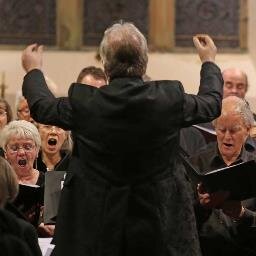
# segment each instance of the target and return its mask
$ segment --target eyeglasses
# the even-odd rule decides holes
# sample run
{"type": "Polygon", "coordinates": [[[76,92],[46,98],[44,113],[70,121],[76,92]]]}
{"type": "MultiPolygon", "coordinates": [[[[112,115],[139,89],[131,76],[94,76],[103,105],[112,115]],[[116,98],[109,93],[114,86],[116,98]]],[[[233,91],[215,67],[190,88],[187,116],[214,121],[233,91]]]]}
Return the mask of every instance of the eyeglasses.
{"type": "Polygon", "coordinates": [[[51,132],[55,131],[57,133],[61,133],[65,131],[61,128],[56,126],[48,125],[40,125],[39,128],[40,130],[40,128],[45,130],[47,132],[51,132]]]}
{"type": "Polygon", "coordinates": [[[27,153],[31,153],[35,147],[35,145],[28,143],[26,144],[20,145],[16,144],[12,145],[7,145],[7,151],[8,149],[9,153],[14,154],[18,153],[19,150],[22,149],[27,153]]]}
{"type": "Polygon", "coordinates": [[[0,110],[0,117],[6,116],[7,112],[5,110],[1,109],[0,110]]]}
{"type": "Polygon", "coordinates": [[[30,114],[30,112],[29,108],[25,108],[23,109],[18,109],[18,113],[25,114],[30,114]]]}

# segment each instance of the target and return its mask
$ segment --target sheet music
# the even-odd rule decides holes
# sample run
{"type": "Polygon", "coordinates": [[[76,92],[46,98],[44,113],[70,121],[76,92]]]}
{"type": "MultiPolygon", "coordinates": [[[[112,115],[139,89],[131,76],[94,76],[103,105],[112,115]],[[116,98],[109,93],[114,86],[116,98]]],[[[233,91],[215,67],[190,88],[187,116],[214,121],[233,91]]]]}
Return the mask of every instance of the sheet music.
{"type": "Polygon", "coordinates": [[[38,238],[39,245],[42,252],[42,255],[45,256],[50,256],[55,246],[54,244],[51,244],[52,238],[38,238]]]}
{"type": "Polygon", "coordinates": [[[31,184],[19,183],[21,185],[29,187],[39,188],[40,186],[35,184],[31,184]]]}
{"type": "Polygon", "coordinates": [[[245,164],[247,162],[243,162],[239,163],[236,163],[238,164],[228,166],[214,170],[207,172],[208,175],[211,174],[219,172],[219,171],[231,169],[237,166],[245,164]]]}
{"type": "Polygon", "coordinates": [[[202,130],[211,134],[216,135],[216,131],[215,130],[200,126],[201,125],[191,125],[194,127],[200,130],[202,130]]]}

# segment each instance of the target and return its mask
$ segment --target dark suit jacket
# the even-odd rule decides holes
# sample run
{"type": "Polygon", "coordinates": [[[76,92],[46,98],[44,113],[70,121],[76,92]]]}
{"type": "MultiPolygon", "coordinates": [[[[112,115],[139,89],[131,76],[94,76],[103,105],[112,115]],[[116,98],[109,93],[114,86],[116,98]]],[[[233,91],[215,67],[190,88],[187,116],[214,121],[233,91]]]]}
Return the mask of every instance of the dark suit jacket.
{"type": "MultiPolygon", "coordinates": [[[[60,151],[61,159],[56,165],[55,165],[53,170],[56,171],[66,171],[68,168],[69,162],[71,157],[71,153],[69,151],[62,150],[60,151]]],[[[42,158],[42,153],[40,150],[38,156],[36,163],[36,169],[44,173],[47,172],[47,167],[43,161],[42,158]]]]}
{"type": "MultiPolygon", "coordinates": [[[[224,256],[228,255],[237,256],[243,255],[244,256],[256,256],[256,247],[255,243],[256,237],[256,227],[255,223],[256,217],[256,197],[242,201],[242,204],[245,209],[245,214],[238,220],[234,221],[221,210],[219,209],[213,209],[211,210],[203,208],[198,201],[195,206],[198,228],[202,251],[204,256],[224,256]]],[[[226,167],[227,166],[223,160],[217,148],[217,142],[208,146],[207,148],[191,158],[190,159],[191,162],[197,170],[203,173],[220,168],[226,167]]],[[[255,160],[255,155],[249,152],[244,149],[234,163],[238,161],[247,162],[245,161],[255,160]]],[[[196,189],[196,183],[195,186],[195,191],[196,189]]]]}
{"type": "Polygon", "coordinates": [[[47,88],[43,75],[39,70],[33,70],[24,77],[23,92],[28,101],[33,118],[38,122],[54,124],[60,127],[72,130],[74,141],[74,148],[68,174],[64,183],[56,227],[56,244],[54,255],[134,255],[180,255],[199,256],[200,252],[191,199],[191,189],[185,175],[184,169],[178,158],[179,132],[180,128],[200,122],[212,120],[220,114],[221,106],[223,81],[219,68],[214,64],[209,62],[202,65],[199,96],[185,94],[180,81],[154,81],[144,83],[141,78],[132,77],[116,78],[110,81],[109,85],[98,89],[90,86],[78,84],[72,84],[69,91],[69,97],[56,99],[47,88]]]}
{"type": "Polygon", "coordinates": [[[189,127],[181,129],[180,134],[180,145],[183,150],[184,150],[186,155],[188,156],[192,156],[207,146],[206,140],[205,139],[201,132],[196,128],[194,127],[189,127]]]}
{"type": "Polygon", "coordinates": [[[0,208],[0,238],[1,236],[0,243],[0,255],[23,255],[30,256],[28,255],[38,256],[42,255],[38,242],[38,239],[36,231],[32,225],[21,218],[17,218],[15,215],[8,211],[0,208]],[[6,239],[2,236],[5,235],[6,239]]]}

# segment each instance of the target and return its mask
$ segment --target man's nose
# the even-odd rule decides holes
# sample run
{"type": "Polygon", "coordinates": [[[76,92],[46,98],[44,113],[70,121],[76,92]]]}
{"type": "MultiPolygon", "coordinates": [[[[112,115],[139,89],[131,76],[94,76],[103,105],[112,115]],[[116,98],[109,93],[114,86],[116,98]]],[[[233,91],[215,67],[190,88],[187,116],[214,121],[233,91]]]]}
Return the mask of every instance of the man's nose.
{"type": "Polygon", "coordinates": [[[238,90],[236,86],[234,86],[231,88],[231,92],[234,94],[237,94],[238,90]]]}
{"type": "Polygon", "coordinates": [[[18,154],[21,155],[25,154],[25,149],[23,147],[19,147],[17,150],[18,154]]]}
{"type": "Polygon", "coordinates": [[[224,135],[225,138],[228,139],[226,138],[231,138],[231,134],[229,130],[226,130],[225,134],[224,135]]]}

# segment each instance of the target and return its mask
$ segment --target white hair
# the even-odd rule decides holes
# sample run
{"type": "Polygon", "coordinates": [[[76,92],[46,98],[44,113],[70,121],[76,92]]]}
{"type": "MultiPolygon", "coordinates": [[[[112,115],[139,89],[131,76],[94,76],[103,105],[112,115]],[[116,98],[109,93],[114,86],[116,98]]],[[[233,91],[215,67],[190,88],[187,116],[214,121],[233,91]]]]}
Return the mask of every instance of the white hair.
{"type": "Polygon", "coordinates": [[[6,147],[9,141],[12,137],[16,137],[30,139],[34,141],[37,149],[39,150],[41,145],[41,139],[38,130],[35,125],[30,122],[23,120],[14,120],[16,121],[12,121],[5,126],[1,132],[0,139],[0,144],[2,148],[6,151],[6,147]]]}
{"type": "MultiPolygon", "coordinates": [[[[251,127],[253,126],[255,121],[254,120],[253,114],[248,103],[245,99],[240,98],[236,96],[228,96],[222,100],[222,106],[221,117],[222,115],[226,115],[229,113],[236,113],[240,115],[244,121],[246,126],[251,127]]],[[[218,118],[213,121],[213,125],[216,126],[216,121],[217,123],[218,118]]]]}

